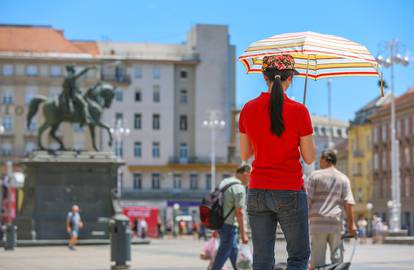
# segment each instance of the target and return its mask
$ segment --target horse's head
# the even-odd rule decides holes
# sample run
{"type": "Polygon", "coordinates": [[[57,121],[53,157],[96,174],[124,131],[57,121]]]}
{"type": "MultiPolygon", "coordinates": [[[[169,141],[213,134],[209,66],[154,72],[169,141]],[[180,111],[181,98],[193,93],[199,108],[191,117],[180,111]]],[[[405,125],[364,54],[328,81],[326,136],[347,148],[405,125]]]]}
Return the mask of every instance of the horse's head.
{"type": "Polygon", "coordinates": [[[101,82],[100,82],[95,85],[95,86],[91,88],[86,92],[85,97],[96,102],[101,106],[104,108],[109,108],[115,95],[115,90],[113,86],[109,84],[101,82]]]}
{"type": "Polygon", "coordinates": [[[104,99],[104,108],[109,108],[115,95],[115,89],[112,85],[104,83],[101,86],[100,96],[104,99]]]}

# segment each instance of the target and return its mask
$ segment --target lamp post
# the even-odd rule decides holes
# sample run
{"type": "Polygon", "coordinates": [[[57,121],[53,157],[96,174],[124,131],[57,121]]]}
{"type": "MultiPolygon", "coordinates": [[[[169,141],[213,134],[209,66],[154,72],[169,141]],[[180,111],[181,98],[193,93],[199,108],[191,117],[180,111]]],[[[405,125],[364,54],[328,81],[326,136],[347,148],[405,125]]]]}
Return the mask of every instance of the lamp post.
{"type": "Polygon", "coordinates": [[[215,188],[216,176],[216,170],[215,163],[216,165],[215,148],[215,142],[216,134],[215,136],[216,129],[224,129],[226,124],[224,120],[220,120],[216,118],[218,113],[217,111],[209,111],[210,115],[209,120],[204,120],[203,123],[203,127],[208,128],[211,130],[211,188],[212,192],[215,188]]]}
{"type": "Polygon", "coordinates": [[[173,226],[172,230],[173,232],[173,237],[175,238],[177,237],[178,229],[178,225],[176,219],[176,218],[178,214],[179,208],[180,210],[180,205],[178,203],[174,203],[173,208],[173,226]]]}
{"type": "MultiPolygon", "coordinates": [[[[115,124],[114,128],[111,128],[110,131],[114,136],[115,141],[114,148],[115,155],[118,160],[122,160],[123,150],[123,139],[129,135],[130,133],[130,129],[126,127],[125,128],[125,123],[123,119],[119,118],[115,119],[115,124]]],[[[117,194],[121,199],[122,189],[121,168],[119,166],[117,176],[117,194]]]]}
{"type": "Polygon", "coordinates": [[[367,233],[370,237],[372,230],[372,212],[371,212],[373,208],[373,204],[370,202],[369,201],[366,205],[366,207],[368,211],[368,228],[367,233]]]}
{"type": "Polygon", "coordinates": [[[386,56],[379,54],[377,57],[377,61],[385,67],[390,69],[392,98],[391,101],[391,151],[391,171],[392,169],[391,178],[391,185],[392,195],[391,200],[392,204],[386,204],[391,206],[390,231],[400,231],[401,227],[401,204],[400,181],[399,158],[399,142],[396,138],[395,117],[395,100],[394,77],[394,65],[399,64],[406,66],[409,64],[409,58],[406,54],[403,58],[401,53],[405,46],[398,41],[399,40],[393,39],[383,44],[383,52],[385,52],[386,56]]]}
{"type": "Polygon", "coordinates": [[[332,93],[331,92],[332,80],[330,79],[327,80],[328,96],[328,130],[329,128],[328,137],[328,148],[330,149],[334,148],[334,145],[332,141],[333,132],[332,121],[332,116],[331,101],[331,97],[332,93]]]}

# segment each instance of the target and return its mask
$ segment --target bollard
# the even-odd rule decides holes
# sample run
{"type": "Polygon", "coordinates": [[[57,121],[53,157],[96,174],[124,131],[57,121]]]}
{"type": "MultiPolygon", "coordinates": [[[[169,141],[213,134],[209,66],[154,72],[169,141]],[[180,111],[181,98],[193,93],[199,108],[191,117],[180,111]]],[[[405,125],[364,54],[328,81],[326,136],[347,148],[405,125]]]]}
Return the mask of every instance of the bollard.
{"type": "Polygon", "coordinates": [[[6,240],[4,244],[4,249],[7,250],[14,250],[16,246],[17,242],[17,226],[10,224],[6,226],[6,240]]]}
{"type": "Polygon", "coordinates": [[[127,269],[131,269],[129,265],[127,265],[127,261],[131,261],[131,232],[130,227],[129,220],[124,214],[118,213],[110,220],[109,227],[110,234],[111,254],[111,261],[115,262],[115,265],[111,265],[111,270],[127,269]]]}

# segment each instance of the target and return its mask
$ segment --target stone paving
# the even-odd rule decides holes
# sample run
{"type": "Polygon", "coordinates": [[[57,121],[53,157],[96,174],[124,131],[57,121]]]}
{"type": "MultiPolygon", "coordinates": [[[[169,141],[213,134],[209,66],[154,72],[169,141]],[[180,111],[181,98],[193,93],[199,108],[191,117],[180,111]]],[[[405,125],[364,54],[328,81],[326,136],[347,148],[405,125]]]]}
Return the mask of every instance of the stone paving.
{"type": "MultiPolygon", "coordinates": [[[[76,251],[71,251],[61,245],[56,247],[24,247],[18,248],[14,251],[8,251],[0,250],[0,270],[53,270],[57,269],[72,270],[99,270],[110,269],[110,264],[109,259],[110,253],[109,246],[79,246],[76,251]]],[[[206,270],[206,262],[199,259],[198,256],[204,242],[189,239],[173,240],[169,240],[153,240],[150,245],[136,245],[132,246],[132,254],[131,269],[138,270],[206,270]]],[[[404,269],[414,269],[414,246],[392,245],[377,245],[365,244],[358,246],[351,269],[369,270],[374,269],[391,269],[395,270],[404,269]]],[[[277,244],[277,253],[276,257],[277,261],[281,261],[286,258],[285,243],[282,242],[277,244]]],[[[350,250],[350,246],[346,245],[347,250],[350,250]]]]}

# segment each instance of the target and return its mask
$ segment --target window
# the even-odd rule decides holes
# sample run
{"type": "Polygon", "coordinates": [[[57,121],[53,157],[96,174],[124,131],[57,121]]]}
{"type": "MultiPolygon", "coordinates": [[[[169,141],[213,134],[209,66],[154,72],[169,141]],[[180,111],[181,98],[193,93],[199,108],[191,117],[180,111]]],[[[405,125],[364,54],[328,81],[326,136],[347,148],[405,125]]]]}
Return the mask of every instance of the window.
{"type": "Polygon", "coordinates": [[[370,173],[371,169],[371,161],[369,160],[367,160],[366,167],[367,174],[370,173]]]}
{"type": "Polygon", "coordinates": [[[25,100],[25,104],[27,105],[31,103],[30,102],[37,93],[37,87],[28,87],[26,90],[25,100]]]}
{"type": "Polygon", "coordinates": [[[3,117],[3,125],[5,132],[11,132],[13,129],[13,121],[11,116],[9,115],[7,115],[3,117]]]}
{"type": "Polygon", "coordinates": [[[153,142],[152,147],[152,154],[153,158],[159,158],[160,156],[160,143],[158,142],[153,142]]]}
{"type": "Polygon", "coordinates": [[[153,78],[156,79],[160,79],[161,75],[161,71],[159,67],[154,67],[153,70],[153,78]]]}
{"type": "Polygon", "coordinates": [[[135,66],[134,69],[134,77],[137,78],[142,78],[142,68],[138,66],[135,66]]]}
{"type": "Polygon", "coordinates": [[[140,102],[142,97],[141,96],[141,91],[140,90],[136,90],[135,93],[135,100],[136,102],[140,102]]]}
{"type": "Polygon", "coordinates": [[[142,115],[140,114],[134,114],[134,129],[141,129],[142,127],[142,115]]]}
{"type": "Polygon", "coordinates": [[[188,147],[186,143],[180,143],[179,152],[179,156],[180,162],[184,162],[187,161],[188,157],[188,147]]]}
{"type": "Polygon", "coordinates": [[[314,127],[314,132],[316,136],[318,135],[319,131],[318,127],[314,127]]]}
{"type": "Polygon", "coordinates": [[[154,85],[153,88],[153,102],[155,103],[159,103],[160,101],[160,89],[159,85],[154,85]]]}
{"type": "Polygon", "coordinates": [[[74,149],[78,151],[84,150],[84,146],[83,142],[78,142],[74,144],[74,149]]]}
{"type": "Polygon", "coordinates": [[[379,167],[379,158],[378,153],[375,153],[373,159],[374,157],[374,171],[377,171],[379,167]]]}
{"type": "Polygon", "coordinates": [[[37,128],[37,122],[35,118],[34,117],[31,121],[30,125],[26,127],[26,130],[29,132],[35,132],[37,128]]]}
{"type": "Polygon", "coordinates": [[[366,137],[366,146],[369,150],[371,147],[371,137],[369,133],[366,137]]]}
{"type": "Polygon", "coordinates": [[[82,127],[81,126],[79,123],[75,123],[74,122],[73,127],[74,132],[79,133],[80,133],[84,132],[84,128],[82,127]]]}
{"type": "Polygon", "coordinates": [[[13,93],[11,89],[7,89],[3,91],[2,102],[4,104],[13,104],[13,93]]]}
{"type": "Polygon", "coordinates": [[[158,173],[153,173],[152,176],[152,189],[157,190],[161,189],[160,188],[160,174],[158,173]]]}
{"type": "Polygon", "coordinates": [[[327,135],[326,130],[326,128],[325,127],[321,127],[321,136],[323,136],[327,135]]]}
{"type": "Polygon", "coordinates": [[[382,155],[382,170],[385,171],[387,167],[386,159],[386,155],[384,152],[382,155]]]}
{"type": "Polygon", "coordinates": [[[378,127],[375,127],[374,130],[373,135],[373,139],[374,143],[378,143],[378,127]]]}
{"type": "Polygon", "coordinates": [[[338,137],[342,137],[343,136],[342,131],[342,129],[337,129],[337,135],[338,137]]]}
{"type": "Polygon", "coordinates": [[[142,155],[142,146],[141,142],[135,142],[134,145],[134,157],[136,158],[140,158],[142,155]]]}
{"type": "Polygon", "coordinates": [[[362,164],[359,162],[357,165],[357,173],[358,175],[362,175],[362,164]]]}
{"type": "Polygon", "coordinates": [[[396,135],[398,137],[402,135],[401,131],[402,121],[404,120],[397,120],[397,124],[396,135]]]}
{"type": "Polygon", "coordinates": [[[404,149],[405,164],[408,165],[410,164],[410,158],[411,158],[410,154],[410,150],[408,146],[407,145],[404,149]]]}
{"type": "Polygon", "coordinates": [[[115,100],[118,102],[122,102],[123,100],[123,91],[120,89],[116,89],[115,94],[115,100]]]}
{"type": "Polygon", "coordinates": [[[186,70],[181,70],[180,73],[180,78],[185,79],[187,78],[187,74],[188,75],[186,70]]]}
{"type": "Polygon", "coordinates": [[[362,188],[358,188],[357,193],[357,199],[358,203],[362,203],[363,201],[363,195],[362,188]]]}
{"type": "Polygon", "coordinates": [[[52,77],[60,77],[62,74],[62,70],[60,66],[52,66],[51,69],[51,73],[50,73],[52,77]]]}
{"type": "Polygon", "coordinates": [[[35,149],[36,151],[37,145],[33,142],[28,142],[27,144],[26,142],[25,149],[25,153],[26,155],[32,153],[35,149]]]}
{"type": "Polygon", "coordinates": [[[1,150],[2,156],[11,156],[12,154],[12,145],[9,143],[4,143],[6,144],[2,144],[2,146],[1,150]]]}
{"type": "Polygon", "coordinates": [[[385,143],[387,139],[387,128],[386,124],[383,124],[382,127],[382,142],[385,143]]]}
{"type": "Polygon", "coordinates": [[[183,104],[187,104],[188,102],[187,90],[181,90],[180,93],[180,103],[183,104]]]}
{"type": "Polygon", "coordinates": [[[6,65],[3,65],[3,75],[6,76],[12,76],[13,74],[13,65],[8,64],[4,64],[6,65]]]}
{"type": "Polygon", "coordinates": [[[159,130],[160,128],[160,115],[158,114],[153,114],[153,129],[155,130],[159,130]]]}
{"type": "Polygon", "coordinates": [[[133,189],[142,189],[142,174],[138,173],[134,173],[133,176],[133,189]]]}
{"type": "Polygon", "coordinates": [[[35,65],[28,65],[26,68],[26,75],[29,76],[37,76],[38,74],[38,67],[35,65]]]}
{"type": "Polygon", "coordinates": [[[407,117],[404,121],[405,125],[404,126],[404,135],[407,136],[409,135],[410,122],[410,118],[407,117]]]}
{"type": "Polygon", "coordinates": [[[206,174],[206,190],[211,190],[212,188],[212,181],[211,174],[206,174]]]}
{"type": "Polygon", "coordinates": [[[411,191],[410,180],[409,176],[406,176],[405,179],[405,197],[410,197],[411,195],[411,191]]]}
{"type": "Polygon", "coordinates": [[[191,190],[195,190],[198,189],[198,175],[196,174],[191,174],[190,177],[190,188],[191,190]]]}
{"type": "Polygon", "coordinates": [[[118,121],[122,121],[123,119],[123,113],[116,113],[115,116],[115,120],[118,121]]]}
{"type": "Polygon", "coordinates": [[[188,128],[187,123],[187,117],[186,115],[182,115],[181,114],[179,123],[180,127],[180,130],[183,131],[187,131],[188,128]]]}
{"type": "Polygon", "coordinates": [[[173,188],[176,190],[178,190],[182,188],[182,185],[181,174],[174,174],[173,179],[173,188]]]}
{"type": "Polygon", "coordinates": [[[123,157],[123,144],[120,142],[115,142],[115,156],[118,157],[123,157]]]}

